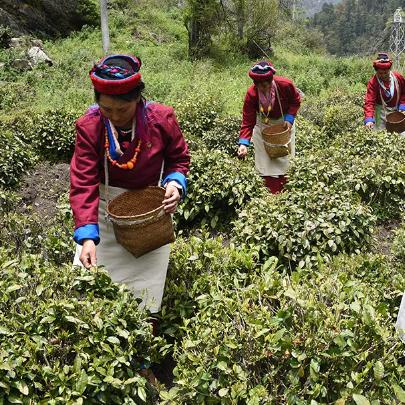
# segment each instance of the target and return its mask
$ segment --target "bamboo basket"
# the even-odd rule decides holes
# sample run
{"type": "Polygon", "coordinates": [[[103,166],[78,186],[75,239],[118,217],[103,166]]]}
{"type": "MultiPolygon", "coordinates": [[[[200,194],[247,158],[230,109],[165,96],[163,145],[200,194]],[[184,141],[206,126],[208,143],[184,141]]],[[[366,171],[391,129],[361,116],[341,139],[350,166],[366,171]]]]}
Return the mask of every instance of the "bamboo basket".
{"type": "Polygon", "coordinates": [[[152,186],[143,189],[124,192],[113,199],[109,202],[106,208],[108,219],[112,222],[115,236],[118,243],[119,243],[136,257],[139,257],[166,244],[173,242],[175,239],[171,215],[164,212],[162,201],[164,199],[165,189],[161,187],[152,186]]]}
{"type": "Polygon", "coordinates": [[[262,137],[264,144],[265,149],[267,153],[270,158],[275,158],[282,157],[288,155],[291,151],[291,131],[285,123],[280,123],[264,128],[262,131],[262,137]]]}
{"type": "Polygon", "coordinates": [[[395,111],[386,115],[386,129],[388,132],[392,132],[401,133],[405,131],[405,116],[402,112],[396,111],[395,111]]]}

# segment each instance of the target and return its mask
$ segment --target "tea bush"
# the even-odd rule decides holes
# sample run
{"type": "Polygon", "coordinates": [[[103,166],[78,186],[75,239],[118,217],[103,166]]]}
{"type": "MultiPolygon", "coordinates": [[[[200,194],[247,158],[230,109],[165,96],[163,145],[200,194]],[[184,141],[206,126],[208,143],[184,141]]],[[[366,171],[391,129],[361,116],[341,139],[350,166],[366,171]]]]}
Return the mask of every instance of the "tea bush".
{"type": "Polygon", "coordinates": [[[305,100],[300,109],[299,113],[308,120],[320,127],[331,126],[331,135],[336,129],[339,133],[347,131],[346,125],[349,124],[349,129],[357,125],[362,124],[362,118],[363,94],[349,94],[339,89],[329,91],[319,97],[312,97],[305,100]],[[328,110],[329,114],[325,115],[328,110]]]}
{"type": "Polygon", "coordinates": [[[24,214],[13,212],[0,216],[0,246],[5,248],[14,255],[13,256],[22,254],[23,252],[34,253],[41,251],[43,242],[45,238],[44,233],[44,225],[41,220],[37,215],[31,215],[26,212],[24,214]]]}
{"type": "Polygon", "coordinates": [[[291,168],[289,181],[287,188],[294,192],[298,190],[309,190],[321,184],[336,190],[345,190],[357,192],[364,202],[371,205],[380,218],[398,218],[405,209],[405,165],[401,157],[405,152],[405,140],[394,134],[390,134],[384,131],[378,132],[370,131],[362,127],[351,133],[346,133],[337,138],[326,148],[296,158],[291,168]]]}
{"type": "Polygon", "coordinates": [[[203,294],[209,293],[210,287],[214,282],[220,282],[223,288],[234,290],[241,286],[247,285],[257,266],[254,253],[246,250],[239,246],[224,246],[225,242],[222,238],[211,238],[205,231],[199,236],[194,236],[187,239],[181,238],[177,239],[173,247],[171,254],[161,312],[161,329],[164,334],[169,335],[178,340],[184,335],[187,322],[196,312],[198,305],[198,298],[203,294]]]}
{"type": "Polygon", "coordinates": [[[404,400],[405,367],[397,361],[403,354],[394,332],[394,320],[400,297],[398,293],[405,285],[404,275],[399,274],[392,280],[392,270],[388,262],[377,256],[340,256],[328,265],[322,265],[317,272],[298,270],[290,277],[275,270],[276,262],[269,263],[254,275],[251,285],[239,286],[236,291],[222,287],[220,280],[210,284],[208,292],[197,298],[198,312],[187,324],[186,336],[176,347],[175,387],[161,394],[166,403],[197,404],[272,404],[340,403],[355,404],[377,403],[386,404],[404,400]]]}
{"type": "Polygon", "coordinates": [[[175,109],[181,129],[187,134],[191,134],[197,137],[203,137],[204,132],[214,128],[215,121],[219,116],[222,111],[223,107],[214,96],[207,93],[208,94],[200,94],[196,97],[195,93],[188,97],[184,97],[181,101],[175,104],[175,109]]]}
{"type": "Polygon", "coordinates": [[[296,120],[296,155],[300,155],[304,154],[324,148],[329,142],[329,138],[325,135],[325,131],[304,117],[299,115],[296,120]]]}
{"type": "Polygon", "coordinates": [[[405,224],[403,223],[401,227],[396,231],[394,241],[393,239],[392,248],[392,252],[396,259],[403,264],[405,263],[405,224]]]}
{"type": "Polygon", "coordinates": [[[69,204],[67,202],[63,203],[60,201],[57,214],[55,216],[52,221],[51,226],[46,227],[45,234],[45,239],[42,247],[43,251],[43,256],[45,260],[48,260],[57,265],[61,265],[67,263],[72,263],[76,246],[73,240],[73,232],[74,226],[73,219],[69,204]]]}
{"type": "Polygon", "coordinates": [[[0,188],[0,215],[3,215],[15,210],[15,209],[21,201],[21,197],[14,191],[3,189],[0,188]]]}
{"type": "Polygon", "coordinates": [[[22,140],[15,137],[11,131],[0,129],[0,142],[2,146],[0,149],[0,187],[11,187],[16,185],[19,181],[22,175],[28,171],[36,162],[36,158],[35,155],[29,146],[22,140]]]}
{"type": "Polygon", "coordinates": [[[336,191],[323,187],[313,188],[309,190],[283,193],[279,195],[253,199],[244,209],[234,223],[233,241],[259,252],[262,258],[273,256],[279,257],[282,263],[286,263],[293,268],[297,267],[316,267],[318,257],[328,258],[341,252],[351,253],[366,249],[370,242],[372,228],[375,223],[375,217],[371,214],[370,209],[354,199],[352,193],[345,191],[336,191]]]}
{"type": "Polygon", "coordinates": [[[323,115],[323,124],[325,135],[332,139],[337,137],[344,133],[356,130],[359,126],[363,126],[363,109],[359,106],[353,105],[346,103],[334,105],[325,108],[323,115]]]}
{"type": "MultiPolygon", "coordinates": [[[[73,224],[72,215],[68,204],[59,204],[57,214],[52,218],[47,218],[27,209],[22,212],[14,212],[15,206],[10,210],[5,209],[0,216],[0,246],[4,248],[14,256],[20,256],[25,253],[40,254],[44,261],[59,265],[67,263],[72,263],[75,247],[72,236],[73,224]]],[[[14,197],[17,202],[19,197],[14,197]]],[[[0,194],[0,206],[1,204],[1,192],[0,194]]]]}
{"type": "Polygon", "coordinates": [[[158,350],[163,342],[152,335],[146,312],[139,310],[137,301],[130,292],[112,282],[106,272],[101,269],[89,271],[67,266],[62,269],[43,265],[39,256],[24,255],[20,260],[10,258],[7,252],[0,250],[0,257],[0,403],[62,403],[149,404],[154,403],[154,390],[138,373],[141,362],[155,360],[159,357],[158,350]]]}
{"type": "Polygon", "coordinates": [[[253,197],[257,197],[267,194],[267,190],[263,185],[262,179],[257,175],[251,162],[237,161],[221,151],[204,149],[193,154],[189,177],[189,186],[188,193],[183,203],[178,207],[177,222],[178,228],[185,230],[191,227],[199,227],[205,224],[212,228],[229,228],[229,221],[235,217],[238,211],[244,207],[253,197]]]}
{"type": "Polygon", "coordinates": [[[43,158],[50,161],[69,161],[72,155],[75,141],[75,121],[81,115],[75,112],[55,109],[41,113],[33,117],[32,127],[26,128],[27,132],[27,136],[37,153],[43,158]]]}
{"type": "Polygon", "coordinates": [[[232,156],[235,156],[237,151],[241,121],[240,117],[226,116],[222,117],[216,118],[213,125],[213,128],[203,133],[202,139],[207,149],[211,150],[213,149],[225,152],[232,156]]]}

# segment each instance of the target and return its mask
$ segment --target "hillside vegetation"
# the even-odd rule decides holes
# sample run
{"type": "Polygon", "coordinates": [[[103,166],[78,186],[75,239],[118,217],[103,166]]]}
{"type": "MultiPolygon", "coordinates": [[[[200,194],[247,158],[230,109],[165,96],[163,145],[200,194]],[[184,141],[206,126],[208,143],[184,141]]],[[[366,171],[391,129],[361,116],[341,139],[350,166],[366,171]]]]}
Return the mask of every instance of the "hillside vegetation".
{"type": "Polygon", "coordinates": [[[253,61],[216,32],[209,58],[188,60],[188,37],[182,10],[172,2],[116,0],[110,3],[111,52],[132,53],[141,58],[147,98],[174,106],[192,155],[188,194],[175,216],[177,239],[173,246],[161,313],[159,336],[154,338],[146,311],[139,310],[137,301],[124,287],[113,284],[104,269],[81,270],[70,267],[74,250],[72,239],[73,223],[63,180],[54,174],[69,163],[75,141],[74,122],[94,101],[88,71],[102,55],[100,30],[86,27],[64,39],[45,42],[45,48],[55,63],[53,67],[41,66],[26,72],[14,71],[9,62],[17,55],[14,49],[0,49],[2,96],[0,100],[0,299],[0,404],[222,404],[227,405],[308,404],[368,405],[405,403],[405,348],[393,327],[405,284],[405,136],[365,130],[362,123],[362,102],[366,84],[373,72],[369,59],[331,57],[321,52],[322,43],[314,43],[311,33],[285,24],[274,33],[272,60],[280,75],[290,77],[305,95],[297,121],[297,155],[289,172],[287,192],[270,196],[255,171],[253,159],[238,160],[235,153],[244,94],[251,82],[246,73],[253,61]],[[154,363],[157,374],[170,374],[163,385],[152,387],[137,371],[142,363],[154,363]],[[31,180],[40,196],[53,202],[52,216],[37,209],[43,205],[26,191],[31,180]],[[173,359],[175,367],[171,375],[168,369],[173,359]]]}

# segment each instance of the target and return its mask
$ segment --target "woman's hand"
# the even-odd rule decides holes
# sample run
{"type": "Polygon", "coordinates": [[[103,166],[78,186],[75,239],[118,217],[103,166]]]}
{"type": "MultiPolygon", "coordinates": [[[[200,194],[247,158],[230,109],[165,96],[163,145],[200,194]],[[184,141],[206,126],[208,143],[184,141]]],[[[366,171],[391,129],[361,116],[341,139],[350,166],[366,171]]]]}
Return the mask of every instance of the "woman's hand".
{"type": "Polygon", "coordinates": [[[180,193],[178,188],[172,184],[168,183],[166,187],[166,191],[164,201],[163,199],[162,203],[164,206],[164,210],[165,212],[170,214],[175,212],[177,208],[177,205],[181,198],[180,193]]]}
{"type": "Polygon", "coordinates": [[[240,158],[244,158],[247,154],[248,153],[248,149],[246,145],[241,144],[241,146],[240,144],[238,150],[237,154],[238,152],[238,157],[240,158]]]}
{"type": "Polygon", "coordinates": [[[86,269],[88,269],[91,267],[96,266],[96,246],[93,240],[89,239],[86,239],[83,243],[82,250],[79,258],[81,262],[86,269]]]}
{"type": "Polygon", "coordinates": [[[364,125],[369,129],[373,129],[375,126],[376,125],[372,122],[368,122],[364,125]]]}
{"type": "Polygon", "coordinates": [[[286,128],[291,129],[292,128],[292,124],[288,121],[284,121],[284,124],[288,127],[286,128]]]}

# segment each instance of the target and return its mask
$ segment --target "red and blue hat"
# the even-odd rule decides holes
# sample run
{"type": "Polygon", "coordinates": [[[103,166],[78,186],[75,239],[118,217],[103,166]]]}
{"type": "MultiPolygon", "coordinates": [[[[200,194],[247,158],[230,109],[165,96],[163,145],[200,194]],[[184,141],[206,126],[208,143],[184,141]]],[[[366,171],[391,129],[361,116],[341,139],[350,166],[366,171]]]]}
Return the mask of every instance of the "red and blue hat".
{"type": "Polygon", "coordinates": [[[257,82],[271,80],[276,72],[275,68],[274,67],[270,61],[262,61],[257,63],[251,67],[248,73],[250,78],[252,78],[253,81],[257,82]]]}
{"type": "Polygon", "coordinates": [[[387,53],[379,53],[376,60],[373,61],[373,66],[375,70],[382,69],[390,69],[393,63],[391,59],[389,57],[387,53]]]}
{"type": "Polygon", "coordinates": [[[107,56],[100,60],[92,69],[89,73],[94,89],[101,94],[114,95],[126,94],[135,88],[141,82],[141,75],[139,71],[142,64],[140,59],[134,56],[128,55],[119,55],[121,54],[107,56]]]}

